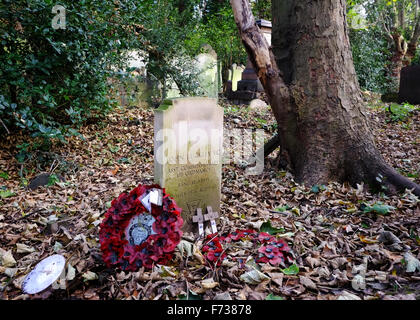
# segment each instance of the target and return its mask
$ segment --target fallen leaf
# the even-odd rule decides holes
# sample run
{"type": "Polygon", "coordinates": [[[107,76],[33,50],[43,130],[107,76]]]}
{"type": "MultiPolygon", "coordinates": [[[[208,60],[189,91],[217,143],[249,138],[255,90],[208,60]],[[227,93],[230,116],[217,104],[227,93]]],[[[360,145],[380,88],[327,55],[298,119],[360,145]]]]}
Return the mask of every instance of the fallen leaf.
{"type": "Polygon", "coordinates": [[[320,259],[309,256],[308,255],[305,259],[305,260],[309,266],[310,265],[313,268],[317,266],[320,266],[321,265],[321,261],[320,259]]]}
{"type": "Polygon", "coordinates": [[[357,276],[356,274],[352,280],[351,285],[352,283],[352,288],[357,291],[362,291],[366,289],[366,282],[365,277],[361,276],[363,275],[358,274],[357,276]]]}
{"type": "Polygon", "coordinates": [[[212,299],[215,300],[232,300],[232,299],[231,295],[227,292],[222,292],[224,293],[220,293],[216,294],[214,298],[212,299]]]}
{"type": "Polygon", "coordinates": [[[247,227],[249,227],[253,229],[260,230],[261,226],[265,223],[264,220],[259,220],[255,222],[248,222],[244,225],[247,227]]]}
{"type": "Polygon", "coordinates": [[[63,247],[63,246],[60,242],[56,241],[53,247],[54,252],[58,253],[63,247]]]}
{"type": "Polygon", "coordinates": [[[248,300],[265,300],[267,294],[262,292],[256,292],[255,291],[251,292],[248,296],[248,300]]]}
{"type": "Polygon", "coordinates": [[[183,256],[185,252],[187,255],[187,257],[190,257],[192,255],[193,249],[193,243],[190,242],[185,240],[181,240],[177,247],[179,250],[182,256],[183,256]]]}
{"type": "Polygon", "coordinates": [[[112,176],[113,175],[116,175],[118,172],[120,168],[118,167],[120,166],[115,166],[115,169],[111,171],[112,176]]]}
{"type": "Polygon", "coordinates": [[[35,252],[35,249],[32,247],[30,247],[24,244],[18,243],[16,245],[17,249],[17,253],[30,253],[35,252]]]}
{"type": "Polygon", "coordinates": [[[391,295],[387,295],[383,297],[383,300],[416,300],[416,296],[413,292],[412,294],[405,294],[391,295]]]}
{"type": "Polygon", "coordinates": [[[310,289],[317,290],[317,287],[315,283],[309,278],[305,276],[299,276],[299,280],[302,285],[310,289]]]}
{"type": "Polygon", "coordinates": [[[378,240],[376,239],[372,239],[368,238],[363,235],[360,235],[359,238],[363,243],[369,244],[373,244],[378,243],[378,240]]]}
{"type": "Polygon", "coordinates": [[[194,244],[193,247],[193,255],[202,265],[205,264],[205,260],[206,261],[204,256],[201,252],[201,251],[198,246],[194,244]]]}
{"type": "Polygon", "coordinates": [[[245,202],[244,201],[243,205],[251,207],[255,207],[257,206],[253,201],[249,200],[245,202]]]}
{"type": "Polygon", "coordinates": [[[243,281],[250,284],[258,284],[265,280],[269,280],[271,278],[269,277],[263,273],[255,269],[254,270],[247,272],[241,275],[240,278],[243,281]]]}
{"type": "Polygon", "coordinates": [[[213,278],[207,278],[209,279],[204,279],[206,280],[201,281],[201,285],[205,290],[212,289],[219,285],[219,283],[214,281],[213,278]]]}
{"type": "Polygon", "coordinates": [[[280,287],[282,287],[284,275],[283,273],[268,273],[272,281],[280,287]]]}
{"type": "Polygon", "coordinates": [[[16,265],[16,261],[13,256],[10,250],[8,251],[6,251],[2,249],[0,249],[0,261],[2,266],[7,267],[12,267],[16,265]]]}
{"type": "Polygon", "coordinates": [[[86,281],[92,281],[98,279],[98,275],[95,273],[91,271],[88,271],[84,273],[83,272],[82,276],[85,280],[86,281]]]}
{"type": "Polygon", "coordinates": [[[338,300],[362,300],[361,298],[356,295],[351,293],[347,291],[343,291],[337,299],[338,300]]]}
{"type": "Polygon", "coordinates": [[[406,268],[406,272],[415,272],[417,268],[420,272],[420,261],[413,256],[410,252],[406,252],[404,255],[404,259],[406,262],[407,263],[406,268]]]}
{"type": "Polygon", "coordinates": [[[66,276],[66,280],[72,281],[75,277],[76,270],[72,266],[70,263],[68,263],[66,276]]]}

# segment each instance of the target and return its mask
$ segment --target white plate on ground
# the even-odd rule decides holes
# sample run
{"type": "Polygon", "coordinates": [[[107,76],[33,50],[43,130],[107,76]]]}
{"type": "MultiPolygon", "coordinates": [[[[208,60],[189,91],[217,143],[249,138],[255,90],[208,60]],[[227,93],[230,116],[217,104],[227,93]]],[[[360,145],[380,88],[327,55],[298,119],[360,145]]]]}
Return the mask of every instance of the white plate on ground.
{"type": "Polygon", "coordinates": [[[61,255],[57,254],[46,258],[38,263],[35,267],[25,278],[22,284],[22,288],[25,293],[30,294],[34,294],[38,293],[42,291],[48,287],[57,280],[63,271],[65,266],[65,258],[61,255]]]}

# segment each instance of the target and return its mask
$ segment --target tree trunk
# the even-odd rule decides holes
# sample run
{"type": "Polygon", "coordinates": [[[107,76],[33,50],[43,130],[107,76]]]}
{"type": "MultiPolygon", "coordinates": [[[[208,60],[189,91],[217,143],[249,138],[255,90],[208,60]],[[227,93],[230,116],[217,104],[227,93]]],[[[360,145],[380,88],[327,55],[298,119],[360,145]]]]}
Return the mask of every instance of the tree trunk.
{"type": "Polygon", "coordinates": [[[364,181],[370,185],[385,188],[390,192],[407,188],[414,189],[415,194],[420,195],[420,186],[401,176],[386,164],[375,145],[364,109],[364,104],[358,84],[352,58],[345,15],[345,0],[334,0],[314,1],[272,0],[273,16],[273,45],[279,66],[288,66],[282,72],[278,69],[275,57],[255,23],[247,0],[231,0],[235,18],[244,45],[270,100],[270,104],[278,124],[278,132],[282,149],[287,151],[296,180],[311,185],[336,181],[348,181],[354,184],[364,181]]]}
{"type": "Polygon", "coordinates": [[[406,42],[403,37],[403,36],[398,33],[392,34],[393,42],[393,52],[391,57],[390,72],[391,85],[390,90],[393,92],[398,92],[399,88],[400,78],[401,71],[404,66],[409,65],[406,62],[406,55],[408,47],[406,42]]]}

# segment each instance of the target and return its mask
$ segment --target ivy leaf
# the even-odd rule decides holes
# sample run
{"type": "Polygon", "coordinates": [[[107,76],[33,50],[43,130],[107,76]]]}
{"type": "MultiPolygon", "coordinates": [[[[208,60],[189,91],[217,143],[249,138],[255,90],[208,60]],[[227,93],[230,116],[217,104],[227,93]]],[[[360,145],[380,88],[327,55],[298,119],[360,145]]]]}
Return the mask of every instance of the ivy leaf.
{"type": "Polygon", "coordinates": [[[319,185],[315,184],[317,185],[312,186],[311,191],[313,193],[319,193],[320,191],[324,191],[326,190],[326,186],[324,185],[319,185]]]}
{"type": "Polygon", "coordinates": [[[362,209],[364,213],[366,213],[373,212],[381,215],[385,215],[389,213],[389,211],[393,210],[396,208],[391,206],[389,206],[381,203],[377,203],[372,206],[365,205],[362,209]]]}
{"type": "Polygon", "coordinates": [[[9,190],[1,190],[0,193],[0,198],[4,199],[5,198],[11,197],[17,194],[15,194],[15,193],[9,190]]]}
{"type": "Polygon", "coordinates": [[[276,228],[272,226],[270,220],[267,220],[269,221],[263,223],[260,228],[260,229],[261,232],[265,232],[271,235],[274,235],[278,233],[283,233],[286,231],[282,228],[276,228]]]}
{"type": "Polygon", "coordinates": [[[9,176],[7,172],[4,172],[0,171],[0,178],[2,178],[6,180],[10,179],[9,178],[9,176]]]}
{"type": "Polygon", "coordinates": [[[289,267],[285,269],[281,269],[282,272],[286,275],[295,275],[299,273],[299,267],[295,264],[294,264],[289,267]]]}
{"type": "Polygon", "coordinates": [[[274,295],[271,293],[268,295],[267,296],[265,300],[286,300],[282,297],[274,295]]]}
{"type": "Polygon", "coordinates": [[[288,205],[284,205],[286,206],[279,207],[274,209],[274,211],[279,212],[285,212],[285,211],[290,209],[293,208],[288,205]]]}

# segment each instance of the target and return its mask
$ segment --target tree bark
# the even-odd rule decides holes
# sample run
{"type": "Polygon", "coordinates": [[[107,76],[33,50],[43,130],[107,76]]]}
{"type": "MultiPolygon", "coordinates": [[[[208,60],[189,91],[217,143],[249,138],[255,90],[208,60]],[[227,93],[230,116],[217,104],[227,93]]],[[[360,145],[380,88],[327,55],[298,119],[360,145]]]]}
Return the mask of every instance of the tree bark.
{"type": "Polygon", "coordinates": [[[390,70],[391,86],[390,90],[397,93],[399,89],[400,77],[401,71],[403,67],[409,64],[406,59],[406,55],[408,48],[408,44],[405,40],[403,36],[397,32],[392,35],[393,41],[393,52],[391,57],[390,70]]]}
{"type": "Polygon", "coordinates": [[[408,59],[411,63],[411,61],[415,56],[417,48],[419,43],[420,37],[420,14],[417,18],[417,22],[415,27],[414,28],[412,36],[410,41],[408,45],[408,47],[406,55],[408,59]]]}
{"type": "Polygon", "coordinates": [[[297,181],[311,185],[336,181],[348,181],[354,184],[364,182],[377,187],[384,187],[391,192],[405,188],[414,189],[415,194],[420,195],[420,186],[408,179],[399,175],[396,171],[387,165],[375,145],[364,109],[364,104],[358,84],[352,58],[346,22],[345,0],[301,1],[285,0],[272,2],[273,18],[273,46],[280,65],[288,65],[287,70],[281,74],[274,55],[256,24],[251,12],[248,0],[231,0],[236,23],[243,43],[269,98],[272,110],[278,124],[278,132],[281,146],[288,154],[297,181]],[[286,21],[278,20],[286,16],[286,21]]]}

